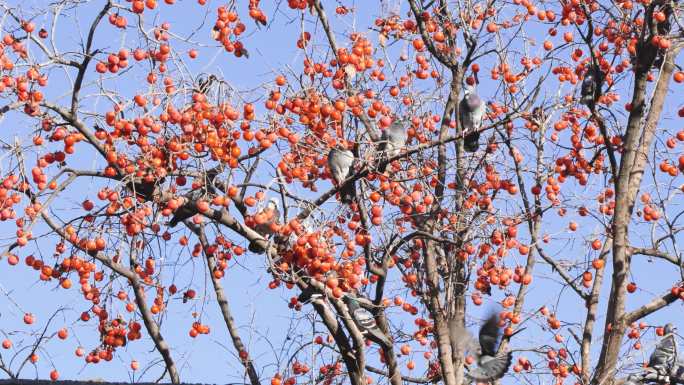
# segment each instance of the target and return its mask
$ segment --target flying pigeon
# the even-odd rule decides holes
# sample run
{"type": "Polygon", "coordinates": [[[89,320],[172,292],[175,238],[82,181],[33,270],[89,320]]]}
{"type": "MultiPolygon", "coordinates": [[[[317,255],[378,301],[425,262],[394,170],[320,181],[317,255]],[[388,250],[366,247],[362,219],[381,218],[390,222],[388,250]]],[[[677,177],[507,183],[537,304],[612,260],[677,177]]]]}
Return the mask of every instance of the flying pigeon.
{"type": "Polygon", "coordinates": [[[498,323],[498,318],[496,314],[492,314],[480,328],[478,342],[476,342],[474,338],[465,328],[454,325],[450,325],[452,342],[463,349],[471,351],[477,355],[477,367],[471,368],[465,373],[465,377],[470,381],[481,382],[489,382],[499,379],[504,376],[511,364],[512,358],[512,352],[507,352],[497,356],[497,348],[499,344],[500,334],[500,329],[498,323]]]}
{"type": "Polygon", "coordinates": [[[581,86],[581,96],[580,103],[590,107],[594,102],[594,96],[598,87],[600,87],[602,73],[594,67],[592,65],[585,75],[584,79],[581,86]]]}
{"type": "MultiPolygon", "coordinates": [[[[351,173],[354,157],[353,153],[346,149],[334,148],[330,150],[328,157],[328,164],[330,171],[335,183],[338,187],[344,182],[351,173]]],[[[348,204],[352,202],[355,188],[353,182],[348,184],[340,190],[340,196],[342,203],[348,204]]]]}
{"type": "Polygon", "coordinates": [[[463,133],[466,135],[464,139],[464,147],[467,152],[476,152],[479,146],[480,128],[481,128],[486,108],[480,97],[475,92],[474,87],[468,85],[465,87],[463,99],[459,102],[459,120],[463,133]]]}
{"type": "MultiPolygon", "coordinates": [[[[280,217],[279,205],[277,199],[271,198],[264,209],[257,213],[254,217],[257,223],[253,229],[265,238],[270,238],[275,232],[275,225],[277,224],[280,217]]],[[[250,242],[248,247],[251,252],[256,253],[262,253],[265,251],[255,242],[250,242]]]]}
{"type": "Polygon", "coordinates": [[[675,337],[676,328],[670,322],[664,326],[664,335],[655,348],[649,359],[648,367],[654,369],[659,376],[665,377],[665,382],[669,382],[669,375],[671,371],[677,363],[677,345],[675,337]]]}
{"type": "Polygon", "coordinates": [[[395,120],[387,129],[382,132],[381,139],[378,149],[380,153],[385,153],[378,170],[383,173],[386,169],[387,165],[386,159],[391,158],[398,155],[405,146],[408,138],[408,136],[405,124],[399,120],[395,120]]]}
{"type": "Polygon", "coordinates": [[[360,306],[359,301],[350,295],[343,296],[343,300],[347,305],[352,318],[354,322],[363,334],[370,340],[381,345],[386,347],[391,345],[391,341],[389,339],[379,328],[372,313],[366,309],[360,306]]]}

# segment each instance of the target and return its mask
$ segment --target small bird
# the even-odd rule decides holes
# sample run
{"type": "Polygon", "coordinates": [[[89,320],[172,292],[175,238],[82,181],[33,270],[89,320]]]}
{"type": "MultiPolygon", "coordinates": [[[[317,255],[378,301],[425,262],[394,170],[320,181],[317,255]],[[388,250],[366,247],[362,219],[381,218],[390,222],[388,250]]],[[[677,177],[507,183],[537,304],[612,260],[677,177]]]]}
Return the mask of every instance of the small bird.
{"type": "Polygon", "coordinates": [[[197,88],[195,89],[198,93],[205,94],[210,90],[214,83],[218,81],[218,78],[212,74],[208,75],[204,74],[200,74],[197,79],[197,88]]]}
{"type": "MultiPolygon", "coordinates": [[[[328,165],[333,178],[337,188],[348,178],[351,173],[354,160],[354,156],[352,152],[346,149],[336,147],[331,149],[328,155],[328,165]]],[[[343,203],[348,204],[352,202],[355,191],[354,183],[350,182],[340,189],[340,199],[343,203]]]]}
{"type": "Polygon", "coordinates": [[[481,327],[479,333],[479,343],[475,341],[471,334],[463,327],[454,324],[450,324],[452,344],[459,346],[463,349],[471,351],[477,355],[477,367],[471,368],[465,373],[465,377],[470,381],[481,382],[488,382],[499,379],[504,376],[511,364],[513,354],[509,351],[497,356],[497,350],[500,338],[500,329],[498,323],[498,316],[492,313],[481,327]]]}
{"type": "Polygon", "coordinates": [[[370,340],[383,346],[387,347],[391,346],[391,341],[379,328],[372,313],[366,309],[360,306],[359,301],[355,298],[348,294],[343,296],[343,301],[346,303],[352,318],[354,322],[363,334],[370,340]]]}
{"type": "Polygon", "coordinates": [[[600,88],[601,80],[601,72],[592,65],[588,70],[585,75],[584,79],[581,86],[581,94],[580,103],[590,107],[594,104],[594,99],[597,88],[600,88]]]}
{"type": "Polygon", "coordinates": [[[664,337],[659,341],[649,359],[648,367],[654,369],[658,375],[663,377],[663,382],[670,382],[669,377],[672,370],[676,366],[678,353],[677,344],[675,338],[676,329],[673,324],[669,323],[664,326],[664,337]]]}
{"type": "MultiPolygon", "coordinates": [[[[271,198],[264,209],[253,216],[256,223],[254,227],[254,230],[267,239],[271,237],[276,231],[276,227],[280,217],[280,212],[278,202],[276,198],[271,198]]],[[[260,254],[264,252],[263,248],[259,246],[256,242],[250,242],[248,247],[251,252],[260,254]]]]}
{"type": "Polygon", "coordinates": [[[486,108],[480,97],[476,94],[473,86],[467,85],[465,88],[463,97],[459,104],[459,120],[464,136],[464,147],[467,152],[476,152],[479,146],[480,131],[485,113],[486,108]]]}
{"type": "Polygon", "coordinates": [[[397,156],[405,146],[408,139],[408,136],[405,123],[400,120],[395,120],[386,130],[382,131],[381,138],[378,148],[379,154],[383,154],[380,161],[379,172],[385,172],[388,163],[387,159],[397,156]]]}

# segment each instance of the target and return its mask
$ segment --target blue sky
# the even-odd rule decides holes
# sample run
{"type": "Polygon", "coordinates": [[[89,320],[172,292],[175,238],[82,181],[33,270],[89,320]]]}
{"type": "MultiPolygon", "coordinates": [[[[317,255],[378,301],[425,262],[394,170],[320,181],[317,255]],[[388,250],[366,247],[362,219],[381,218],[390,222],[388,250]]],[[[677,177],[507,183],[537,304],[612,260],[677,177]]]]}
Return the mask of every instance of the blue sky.
{"type": "MultiPolygon", "coordinates": [[[[80,345],[89,350],[97,344],[93,323],[83,324],[77,317],[88,307],[77,291],[57,290],[55,282],[45,283],[37,280],[37,274],[23,265],[10,267],[4,258],[0,263],[0,333],[9,333],[16,346],[28,343],[60,306],[66,309],[57,315],[47,330],[52,334],[65,325],[71,332],[66,342],[54,339],[47,343],[37,366],[24,369],[21,377],[46,377],[53,363],[65,379],[89,379],[101,377],[110,380],[131,380],[128,364],[136,358],[143,368],[160,358],[147,338],[118,350],[112,363],[87,365],[72,352],[80,345]],[[37,315],[37,322],[30,327],[20,323],[25,311],[37,315]]],[[[171,7],[160,4],[155,21],[170,21],[174,35],[186,36],[199,25],[203,25],[189,43],[174,41],[174,47],[180,54],[191,48],[199,49],[199,59],[185,61],[189,73],[210,72],[220,74],[237,90],[251,90],[240,94],[248,102],[264,92],[254,90],[269,82],[284,68],[301,69],[303,56],[294,44],[301,27],[300,15],[288,9],[284,3],[277,9],[263,1],[268,18],[276,21],[258,31],[251,20],[244,20],[249,29],[244,40],[252,56],[248,59],[237,58],[214,46],[208,36],[219,2],[210,0],[208,6],[200,7],[194,1],[184,0],[171,7]],[[210,45],[200,47],[195,41],[210,45]]],[[[168,261],[182,260],[187,263],[181,267],[166,266],[163,274],[174,275],[178,288],[192,286],[204,300],[185,305],[177,298],[171,301],[162,325],[163,335],[170,345],[184,381],[202,383],[223,383],[240,380],[242,370],[214,302],[211,282],[205,279],[202,260],[188,258],[189,252],[173,242],[166,251],[168,261]],[[211,326],[212,334],[192,339],[188,336],[191,321],[189,308],[202,314],[202,322],[211,326]]],[[[235,259],[223,280],[241,335],[264,378],[268,378],[285,363],[294,346],[290,337],[298,341],[311,338],[306,312],[295,313],[287,308],[287,300],[296,293],[283,288],[268,290],[269,279],[262,257],[247,254],[235,259]]],[[[571,290],[559,291],[559,282],[546,265],[540,264],[525,307],[528,311],[545,305],[555,309],[560,319],[575,322],[584,321],[583,307],[571,290]]],[[[589,239],[603,230],[596,223],[571,213],[567,219],[549,215],[543,232],[567,239],[567,243],[558,241],[544,248],[557,259],[592,261],[593,255],[585,242],[566,230],[567,220],[578,220],[585,229],[581,233],[589,239]]],[[[632,271],[640,289],[628,300],[630,309],[667,290],[677,279],[679,272],[660,261],[648,262],[645,257],[635,257],[632,271]]],[[[60,51],[74,50],[103,1],[93,1],[61,18],[58,28],[60,51]]],[[[335,2],[325,2],[335,29],[364,31],[384,9],[397,10],[396,3],[359,1],[345,4],[356,10],[356,16],[340,18],[333,15],[335,2]]],[[[135,48],[142,42],[132,29],[123,34],[105,21],[96,36],[95,45],[115,52],[121,47],[135,48]]],[[[106,82],[108,90],[130,98],[145,87],[146,69],[136,67],[106,82]]],[[[75,211],[83,198],[93,198],[102,184],[85,179],[70,188],[55,210],[64,216],[75,211]]],[[[36,124],[17,114],[8,114],[0,124],[0,139],[11,143],[15,136],[28,139],[36,124]]],[[[52,70],[46,99],[67,103],[69,73],[52,70]]],[[[514,341],[513,348],[530,348],[552,343],[553,334],[533,327],[514,341]]],[[[664,129],[682,127],[681,119],[675,121],[682,88],[673,90],[663,118],[664,129]]],[[[82,156],[70,158],[69,165],[82,168],[102,167],[102,163],[81,144],[82,156]]],[[[53,243],[49,238],[40,238],[19,253],[22,258],[32,252],[49,256],[53,243]]],[[[576,202],[596,195],[597,185],[581,187],[574,182],[567,182],[576,202]]],[[[661,324],[681,314],[681,304],[677,304],[649,318],[650,324],[661,324]]],[[[95,96],[95,87],[89,86],[84,93],[95,111],[102,112],[112,104],[104,98],[95,96]]],[[[0,223],[0,246],[11,242],[15,228],[13,223],[0,223]]],[[[416,330],[411,319],[392,309],[403,332],[411,333],[416,330]]],[[[307,12],[305,28],[314,35],[314,44],[325,44],[320,28],[315,28],[307,12]]],[[[7,4],[37,10],[46,5],[43,0],[11,1],[7,4]]],[[[546,38],[546,27],[535,24],[526,32],[540,41],[546,38]]],[[[157,364],[144,375],[144,380],[156,379],[162,370],[157,364]]],[[[52,19],[48,13],[33,19],[39,29],[52,19]]],[[[484,98],[496,92],[485,83],[479,89],[484,98]]],[[[638,226],[634,236],[636,240],[650,231],[646,226],[638,226]]],[[[557,83],[551,80],[545,87],[551,96],[557,91],[557,83]]],[[[390,52],[395,54],[406,49],[405,41],[390,48],[390,52]]],[[[482,60],[482,74],[489,74],[492,61],[482,60]]],[[[33,235],[45,234],[45,226],[37,225],[33,235]]],[[[387,291],[388,296],[405,295],[404,290],[387,291]]],[[[94,70],[89,70],[85,81],[97,79],[94,70]]],[[[497,290],[491,300],[500,301],[505,295],[497,290]]],[[[4,156],[0,161],[0,173],[8,166],[4,156]]],[[[148,28],[155,12],[145,13],[148,28]]],[[[600,335],[602,327],[601,316],[594,333],[600,335]]],[[[115,294],[122,282],[115,281],[111,289],[115,294]]],[[[278,155],[274,150],[267,158],[276,162],[278,155]]],[[[6,362],[13,352],[1,351],[6,362]]],[[[266,182],[272,177],[260,174],[259,179],[266,182]]],[[[654,185],[653,179],[646,179],[644,185],[654,185]]],[[[336,202],[330,201],[325,207],[334,208],[336,202]]],[[[246,5],[241,4],[239,9],[244,16],[246,5]]],[[[528,237],[521,228],[520,240],[528,237]]],[[[340,46],[348,41],[338,36],[340,46]]],[[[34,159],[36,154],[28,153],[26,158],[34,159]]],[[[603,298],[609,289],[604,283],[603,298]]],[[[634,356],[637,361],[642,359],[640,352],[634,356]]],[[[566,340],[572,337],[564,330],[566,340]]],[[[645,342],[648,352],[651,345],[645,342]]]]}

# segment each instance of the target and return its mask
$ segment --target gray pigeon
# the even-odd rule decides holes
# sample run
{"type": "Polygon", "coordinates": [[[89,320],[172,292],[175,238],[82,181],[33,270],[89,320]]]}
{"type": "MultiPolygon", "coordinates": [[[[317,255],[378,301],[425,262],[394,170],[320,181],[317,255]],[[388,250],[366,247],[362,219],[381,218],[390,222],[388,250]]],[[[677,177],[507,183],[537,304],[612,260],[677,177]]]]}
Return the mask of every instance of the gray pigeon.
{"type": "Polygon", "coordinates": [[[465,328],[454,325],[450,325],[452,343],[477,355],[477,367],[471,368],[465,373],[465,377],[471,382],[489,382],[499,379],[504,376],[511,364],[512,358],[512,352],[506,352],[497,356],[497,349],[499,344],[500,334],[500,329],[498,323],[498,315],[492,314],[481,327],[479,333],[479,340],[477,343],[472,336],[465,328]]]}
{"type": "Polygon", "coordinates": [[[594,104],[594,98],[597,88],[600,87],[602,73],[598,70],[592,65],[588,70],[585,75],[584,79],[581,86],[581,94],[580,103],[585,105],[590,106],[594,104]]]}
{"type": "Polygon", "coordinates": [[[408,139],[408,136],[405,123],[400,120],[395,120],[386,130],[382,131],[381,141],[378,147],[379,152],[384,155],[381,159],[380,167],[378,168],[380,172],[384,172],[388,164],[387,159],[398,155],[405,146],[408,139]]]}
{"type": "MultiPolygon", "coordinates": [[[[337,187],[338,187],[348,178],[351,173],[354,160],[354,156],[352,152],[346,149],[342,149],[338,147],[331,149],[328,155],[328,164],[332,176],[337,187]]],[[[343,203],[348,204],[352,202],[355,190],[354,183],[350,182],[340,190],[340,198],[343,203]]]]}
{"type": "Polygon", "coordinates": [[[366,309],[360,306],[359,301],[350,295],[343,296],[343,300],[347,305],[352,318],[354,322],[363,334],[370,340],[383,346],[387,347],[391,346],[391,342],[387,336],[382,332],[378,326],[372,313],[366,309]]]}
{"type": "Polygon", "coordinates": [[[668,376],[677,363],[677,344],[675,338],[676,329],[673,324],[669,323],[664,326],[664,337],[659,341],[649,359],[648,367],[653,369],[661,376],[665,377],[665,382],[669,382],[668,376]]]}
{"type": "Polygon", "coordinates": [[[465,135],[464,140],[464,147],[466,151],[471,152],[477,151],[479,144],[480,131],[485,113],[486,108],[480,97],[475,92],[474,87],[468,85],[465,87],[463,99],[459,102],[459,121],[462,130],[465,135]]]}

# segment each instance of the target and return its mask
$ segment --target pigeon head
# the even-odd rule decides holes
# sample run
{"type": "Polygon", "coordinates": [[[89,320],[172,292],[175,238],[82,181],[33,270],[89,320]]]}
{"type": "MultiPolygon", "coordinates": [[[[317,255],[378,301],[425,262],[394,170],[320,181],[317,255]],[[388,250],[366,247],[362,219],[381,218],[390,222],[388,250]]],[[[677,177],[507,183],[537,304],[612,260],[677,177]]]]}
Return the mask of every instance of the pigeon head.
{"type": "Polygon", "coordinates": [[[391,130],[398,131],[402,131],[404,130],[404,126],[406,122],[404,119],[400,119],[398,118],[391,124],[390,129],[391,130]]]}
{"type": "Polygon", "coordinates": [[[664,326],[664,333],[667,334],[675,333],[677,330],[677,328],[671,323],[669,323],[664,326]]]}
{"type": "Polygon", "coordinates": [[[472,111],[478,108],[482,105],[482,102],[479,96],[474,92],[474,88],[466,88],[464,95],[468,108],[472,111]]]}

